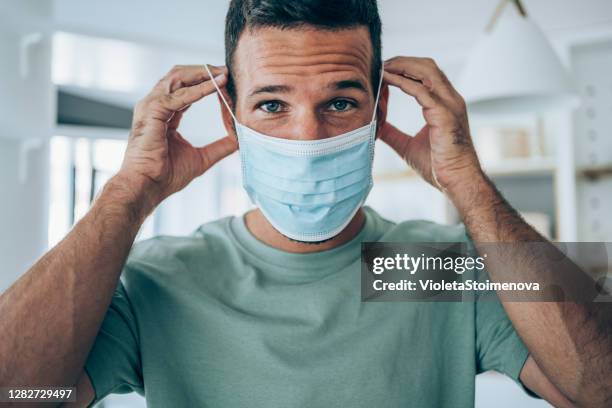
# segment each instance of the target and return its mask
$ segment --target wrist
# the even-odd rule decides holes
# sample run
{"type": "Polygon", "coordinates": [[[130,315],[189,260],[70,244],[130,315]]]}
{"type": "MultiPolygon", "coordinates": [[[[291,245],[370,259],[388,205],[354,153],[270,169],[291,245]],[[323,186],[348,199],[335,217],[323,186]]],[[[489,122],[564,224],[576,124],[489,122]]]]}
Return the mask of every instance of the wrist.
{"type": "Polygon", "coordinates": [[[106,201],[109,205],[120,206],[127,211],[130,221],[141,223],[154,209],[158,205],[159,201],[156,192],[155,183],[151,180],[144,177],[123,174],[120,172],[113,176],[105,185],[100,196],[100,201],[106,201]]]}
{"type": "Polygon", "coordinates": [[[455,206],[460,214],[465,215],[472,210],[476,210],[483,206],[491,206],[494,200],[495,194],[495,190],[485,173],[480,168],[457,177],[455,181],[449,184],[445,191],[448,197],[455,206]]]}

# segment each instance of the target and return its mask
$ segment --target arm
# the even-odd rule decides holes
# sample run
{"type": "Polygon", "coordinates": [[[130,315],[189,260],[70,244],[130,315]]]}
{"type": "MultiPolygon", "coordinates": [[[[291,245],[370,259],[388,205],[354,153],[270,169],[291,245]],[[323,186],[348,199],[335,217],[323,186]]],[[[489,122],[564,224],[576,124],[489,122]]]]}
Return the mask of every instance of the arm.
{"type": "Polygon", "coordinates": [[[529,356],[520,373],[520,380],[528,389],[545,399],[555,407],[560,408],[574,408],[577,406],[569,401],[549,379],[545,375],[535,361],[532,356],[529,356]]]}
{"type": "MultiPolygon", "coordinates": [[[[92,399],[91,385],[83,373],[83,368],[115,289],[123,266],[138,230],[146,216],[167,196],[182,189],[194,178],[200,175],[220,159],[235,151],[237,147],[233,138],[228,136],[201,148],[195,148],[184,139],[177,130],[182,115],[189,105],[216,91],[202,66],[186,66],[174,68],[135,109],[133,124],[121,170],[107,184],[89,211],[60,243],[46,254],[26,273],[0,297],[0,386],[65,386],[77,384],[92,399]]],[[[216,68],[217,82],[225,82],[225,68],[216,68]]]]}
{"type": "Polygon", "coordinates": [[[79,375],[79,379],[75,385],[76,391],[76,402],[66,402],[59,405],[62,408],[85,408],[89,406],[94,401],[95,397],[95,392],[92,384],[88,375],[84,371],[79,375]]]}
{"type": "Polygon", "coordinates": [[[145,213],[139,209],[141,197],[133,193],[137,186],[132,187],[119,177],[115,177],[106,186],[90,210],[63,241],[46,254],[0,298],[0,362],[0,382],[1,386],[22,385],[52,385],[65,386],[75,383],[83,365],[114,291],[122,267],[145,213]]]}
{"type": "MultiPolygon", "coordinates": [[[[397,57],[386,62],[384,78],[388,85],[396,86],[415,98],[422,107],[426,125],[416,136],[410,137],[388,123],[384,125],[381,137],[429,182],[447,194],[459,211],[469,232],[477,247],[483,242],[540,242],[551,254],[557,250],[522,220],[518,214],[502,197],[482,171],[471,140],[465,102],[431,59],[397,57]]],[[[581,406],[603,406],[612,402],[612,334],[609,305],[602,303],[538,302],[507,302],[502,299],[503,305],[516,330],[529,349],[533,358],[521,374],[528,386],[552,401],[559,401],[560,396],[581,406]]],[[[533,281],[554,276],[554,265],[522,261],[532,255],[525,253],[511,253],[494,262],[487,260],[487,269],[493,280],[501,280],[508,270],[513,271],[513,277],[523,281],[533,281]]]]}
{"type": "MultiPolygon", "coordinates": [[[[609,303],[565,302],[538,301],[534,302],[519,302],[505,301],[500,294],[505,311],[530,352],[535,364],[532,370],[544,372],[550,381],[570,399],[580,406],[608,406],[612,401],[612,316],[609,303]]],[[[541,262],[548,257],[542,252],[559,252],[556,248],[548,242],[521,218],[519,214],[508,204],[494,186],[485,176],[472,176],[470,185],[464,185],[461,190],[453,188],[450,193],[477,248],[479,243],[504,242],[539,242],[533,250],[521,245],[514,246],[512,254],[506,251],[495,251],[496,245],[485,245],[493,250],[486,263],[489,274],[493,280],[502,281],[512,270],[512,279],[528,282],[555,282],[555,275],[561,272],[556,262],[541,262]]],[[[576,267],[575,271],[566,271],[577,277],[584,276],[576,267]]],[[[559,253],[557,258],[563,258],[563,254],[559,253]]],[[[528,380],[533,378],[527,375],[528,380]]]]}

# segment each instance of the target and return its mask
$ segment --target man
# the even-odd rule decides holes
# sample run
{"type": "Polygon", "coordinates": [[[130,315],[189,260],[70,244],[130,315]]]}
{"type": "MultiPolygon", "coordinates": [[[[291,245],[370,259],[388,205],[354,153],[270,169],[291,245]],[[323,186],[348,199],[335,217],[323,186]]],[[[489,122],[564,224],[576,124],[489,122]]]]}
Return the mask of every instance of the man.
{"type": "MultiPolygon", "coordinates": [[[[391,241],[394,242],[466,241],[463,229],[416,221],[394,224],[360,205],[369,190],[369,163],[356,149],[358,160],[347,161],[346,150],[337,139],[353,143],[353,131],[366,135],[354,146],[370,148],[367,129],[391,146],[428,181],[444,191],[460,211],[469,235],[475,242],[543,241],[501,197],[482,172],[471,142],[464,102],[432,60],[401,56],[385,62],[382,80],[385,81],[376,104],[381,69],[381,26],[375,0],[310,1],[232,0],[226,22],[226,67],[213,67],[214,82],[203,65],[174,67],[137,106],[122,168],[104,188],[90,210],[59,245],[52,249],[0,298],[0,385],[76,385],[79,407],[100,400],[109,394],[135,390],[145,395],[149,406],[286,407],[461,407],[474,405],[474,375],[485,370],[499,370],[557,406],[604,406],[610,403],[610,333],[602,328],[591,309],[571,303],[477,303],[360,302],[360,242],[391,241]],[[246,187],[259,209],[202,226],[189,238],[161,237],[136,244],[125,262],[143,219],[164,199],[240,147],[246,187]],[[191,104],[215,92],[217,85],[228,105],[220,104],[228,135],[203,148],[194,148],[178,133],[180,119],[191,104]],[[399,88],[422,106],[426,125],[413,139],[385,121],[390,86],[399,88]],[[327,196],[319,172],[323,165],[309,159],[314,145],[322,158],[338,153],[341,164],[329,177],[349,185],[359,187],[338,202],[339,189],[327,196]],[[284,153],[295,152],[295,166],[308,170],[300,173],[287,162],[284,153]],[[349,164],[356,181],[350,185],[341,172],[349,164]],[[306,195],[315,189],[319,208],[308,205],[306,195]]],[[[504,268],[489,267],[493,280],[504,275],[504,268]]]]}

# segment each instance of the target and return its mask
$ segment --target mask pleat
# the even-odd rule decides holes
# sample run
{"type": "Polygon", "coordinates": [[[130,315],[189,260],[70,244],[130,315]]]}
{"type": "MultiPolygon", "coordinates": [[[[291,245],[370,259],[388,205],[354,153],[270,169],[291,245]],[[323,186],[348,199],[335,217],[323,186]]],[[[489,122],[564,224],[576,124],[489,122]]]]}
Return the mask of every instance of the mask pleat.
{"type": "Polygon", "coordinates": [[[337,178],[369,165],[370,164],[362,159],[367,156],[369,143],[365,142],[342,151],[341,160],[336,156],[296,157],[279,154],[272,154],[262,146],[249,144],[246,139],[241,145],[241,149],[245,148],[241,153],[248,170],[253,169],[260,173],[264,173],[285,179],[312,182],[337,178]],[[282,172],[277,171],[282,168],[282,172]]]}
{"type": "Polygon", "coordinates": [[[258,196],[258,204],[262,209],[266,207],[268,214],[278,214],[274,218],[277,229],[280,224],[281,232],[290,231],[296,227],[291,227],[291,220],[296,218],[300,219],[300,233],[314,233],[323,231],[321,223],[324,223],[324,230],[332,229],[337,224],[333,223],[325,223],[330,217],[345,220],[347,215],[354,211],[356,205],[360,204],[362,197],[359,195],[353,195],[331,206],[327,205],[315,205],[311,206],[297,205],[289,205],[269,198],[265,196],[258,196]]]}
{"type": "Polygon", "coordinates": [[[370,184],[370,179],[361,179],[342,188],[323,193],[315,193],[307,194],[291,192],[255,182],[250,184],[250,188],[254,191],[271,199],[288,204],[300,206],[325,205],[330,205],[342,201],[347,198],[356,194],[360,194],[370,184]]]}
{"type": "Polygon", "coordinates": [[[339,177],[332,178],[328,178],[317,181],[311,181],[297,180],[280,177],[254,169],[249,169],[246,176],[248,180],[246,184],[254,183],[264,186],[268,186],[275,189],[292,193],[313,194],[328,193],[345,187],[368,178],[370,174],[370,169],[368,165],[339,177]]]}

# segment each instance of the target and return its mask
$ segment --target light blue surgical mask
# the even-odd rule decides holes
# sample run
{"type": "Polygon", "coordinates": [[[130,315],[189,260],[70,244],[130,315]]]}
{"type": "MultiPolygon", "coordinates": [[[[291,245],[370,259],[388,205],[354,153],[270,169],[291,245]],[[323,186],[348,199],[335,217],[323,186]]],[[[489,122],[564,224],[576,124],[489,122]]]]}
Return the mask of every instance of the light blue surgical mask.
{"type": "MultiPolygon", "coordinates": [[[[237,120],[214,79],[213,83],[234,120],[241,158],[243,185],[253,203],[260,209],[272,226],[285,236],[298,241],[313,242],[326,240],[337,235],[346,227],[363,204],[373,185],[372,168],[376,131],[376,112],[382,81],[382,71],[370,124],[340,135],[320,140],[292,140],[264,135],[242,124],[237,120]]],[[[207,65],[208,74],[213,77],[207,65]]]]}

